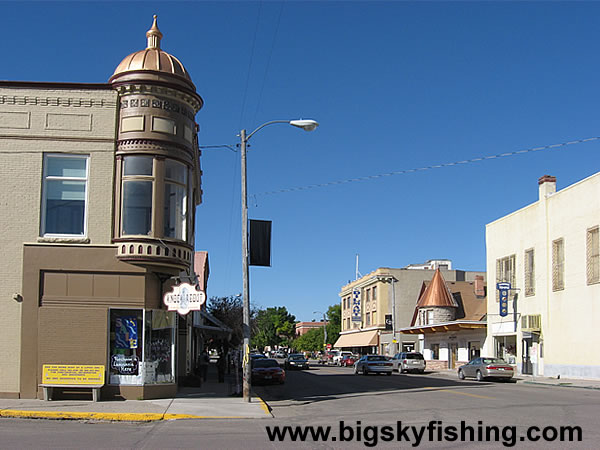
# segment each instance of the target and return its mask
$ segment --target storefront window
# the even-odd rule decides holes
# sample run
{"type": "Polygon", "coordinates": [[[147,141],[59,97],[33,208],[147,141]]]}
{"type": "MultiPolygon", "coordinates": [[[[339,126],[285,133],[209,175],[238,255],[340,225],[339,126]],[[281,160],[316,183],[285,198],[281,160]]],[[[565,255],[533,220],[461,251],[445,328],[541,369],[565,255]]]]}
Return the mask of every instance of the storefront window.
{"type": "Polygon", "coordinates": [[[142,360],[142,347],[141,343],[143,322],[142,318],[143,314],[142,310],[135,310],[115,309],[110,311],[110,345],[109,368],[109,380],[110,384],[122,384],[137,385],[142,384],[142,380],[140,368],[140,363],[142,360]]]}
{"type": "Polygon", "coordinates": [[[146,311],[146,332],[145,347],[144,380],[144,384],[170,383],[174,383],[174,326],[176,317],[174,312],[170,312],[162,310],[146,311]]]}
{"type": "Polygon", "coordinates": [[[435,360],[439,360],[439,353],[440,345],[438,344],[431,344],[432,359],[435,360]]]}

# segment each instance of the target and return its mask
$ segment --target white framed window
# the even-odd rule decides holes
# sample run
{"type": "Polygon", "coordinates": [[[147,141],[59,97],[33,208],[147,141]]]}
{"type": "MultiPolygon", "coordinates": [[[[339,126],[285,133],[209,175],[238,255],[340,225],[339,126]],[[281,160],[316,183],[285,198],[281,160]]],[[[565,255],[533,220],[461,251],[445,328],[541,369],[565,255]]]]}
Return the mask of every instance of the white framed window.
{"type": "Polygon", "coordinates": [[[587,230],[586,241],[586,250],[587,262],[586,266],[587,270],[587,284],[595,284],[600,282],[600,250],[599,227],[597,226],[587,230]]]}
{"type": "Polygon", "coordinates": [[[534,253],[534,249],[532,248],[525,251],[524,260],[525,258],[525,268],[524,266],[525,274],[525,296],[531,296],[535,295],[535,272],[534,253]]]}
{"type": "Polygon", "coordinates": [[[127,156],[123,158],[122,189],[122,202],[121,235],[150,235],[152,231],[153,187],[154,181],[153,160],[153,156],[127,156]]]}
{"type": "MultiPolygon", "coordinates": [[[[515,254],[509,256],[497,259],[496,262],[496,283],[503,282],[509,282],[513,290],[516,286],[516,256],[515,254]]],[[[499,292],[496,288],[496,301],[499,301],[499,292]]]]}
{"type": "Polygon", "coordinates": [[[89,173],[89,155],[53,154],[45,154],[43,165],[42,217],[40,235],[45,236],[86,236],[87,230],[88,179],[89,173]]]}
{"type": "Polygon", "coordinates": [[[553,291],[564,290],[564,242],[563,238],[552,241],[552,287],[553,291]]]}
{"type": "Polygon", "coordinates": [[[165,181],[164,204],[164,236],[181,240],[187,240],[187,229],[188,203],[187,199],[188,191],[188,169],[186,165],[173,160],[167,159],[165,162],[165,181]]]}

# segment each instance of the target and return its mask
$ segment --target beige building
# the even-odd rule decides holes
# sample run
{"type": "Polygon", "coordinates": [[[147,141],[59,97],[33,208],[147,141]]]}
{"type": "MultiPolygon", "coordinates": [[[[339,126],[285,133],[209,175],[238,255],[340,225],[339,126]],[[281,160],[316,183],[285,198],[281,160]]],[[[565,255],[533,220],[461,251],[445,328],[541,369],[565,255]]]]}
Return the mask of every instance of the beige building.
{"type": "Polygon", "coordinates": [[[488,300],[488,327],[485,353],[505,358],[522,373],[536,375],[591,378],[600,378],[600,354],[594,350],[600,321],[600,249],[599,236],[600,214],[600,172],[556,192],[556,179],[550,175],[539,178],[539,197],[538,201],[486,225],[488,300]],[[507,315],[501,315],[498,290],[494,291],[499,282],[510,282],[507,315]]]}
{"type": "MultiPolygon", "coordinates": [[[[102,391],[102,397],[149,398],[174,394],[178,379],[192,373],[194,352],[198,342],[192,315],[178,317],[163,306],[163,294],[180,279],[194,279],[194,212],[201,199],[199,152],[195,117],[203,102],[182,63],[159,48],[162,35],[155,21],[147,35],[147,47],[126,57],[117,68],[107,84],[44,83],[0,81],[0,244],[3,250],[0,274],[0,297],[3,313],[0,319],[0,397],[29,398],[41,396],[40,381],[43,364],[89,364],[106,366],[106,384],[102,391]]],[[[207,265],[198,271],[207,277],[207,265]]]]}
{"type": "Polygon", "coordinates": [[[456,281],[446,282],[440,271],[436,270],[432,280],[423,282],[422,288],[416,304],[410,327],[399,329],[404,334],[423,336],[423,348],[421,349],[429,369],[453,369],[479,356],[486,337],[486,314],[487,310],[486,291],[483,275],[476,275],[475,281],[456,281]]]}
{"type": "Polygon", "coordinates": [[[392,355],[399,351],[420,351],[423,347],[423,336],[402,334],[399,330],[410,326],[417,300],[424,281],[430,280],[438,268],[447,281],[474,281],[475,275],[484,275],[484,272],[477,272],[454,270],[450,260],[430,260],[423,264],[413,264],[403,268],[380,268],[342,287],[340,292],[342,325],[340,336],[334,347],[347,349],[360,353],[376,353],[392,355]]]}

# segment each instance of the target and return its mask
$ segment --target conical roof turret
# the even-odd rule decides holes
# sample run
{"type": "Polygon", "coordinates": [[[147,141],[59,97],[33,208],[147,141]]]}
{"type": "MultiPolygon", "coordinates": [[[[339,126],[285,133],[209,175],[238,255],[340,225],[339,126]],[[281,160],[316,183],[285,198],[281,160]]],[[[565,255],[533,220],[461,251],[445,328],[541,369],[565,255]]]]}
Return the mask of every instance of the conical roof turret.
{"type": "Polygon", "coordinates": [[[457,303],[447,288],[446,283],[438,267],[435,272],[431,281],[417,302],[417,308],[428,307],[458,307],[457,303]]]}

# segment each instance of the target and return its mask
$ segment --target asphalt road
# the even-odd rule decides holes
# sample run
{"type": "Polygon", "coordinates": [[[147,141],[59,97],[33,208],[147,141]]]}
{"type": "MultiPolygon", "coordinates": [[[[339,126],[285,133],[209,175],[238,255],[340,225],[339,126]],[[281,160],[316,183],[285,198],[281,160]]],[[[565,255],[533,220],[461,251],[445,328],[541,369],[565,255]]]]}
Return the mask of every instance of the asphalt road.
{"type": "Polygon", "coordinates": [[[372,446],[392,448],[504,448],[512,446],[518,448],[597,448],[600,440],[600,391],[584,389],[495,382],[460,381],[446,376],[397,374],[391,377],[380,375],[353,375],[351,368],[317,367],[307,371],[289,371],[285,385],[255,387],[256,392],[271,406],[275,418],[235,420],[184,420],[143,424],[109,423],[94,423],[0,419],[0,447],[5,448],[145,448],[150,449],[183,448],[368,448],[372,446]],[[331,427],[327,442],[308,434],[305,442],[293,442],[288,433],[283,441],[269,442],[267,427],[273,432],[273,426],[294,426],[331,427]],[[559,442],[558,436],[563,426],[580,427],[582,440],[578,442],[559,442]],[[529,441],[526,436],[530,426],[533,438],[540,437],[538,441],[529,441]],[[543,441],[543,433],[554,441],[543,441]]]}

